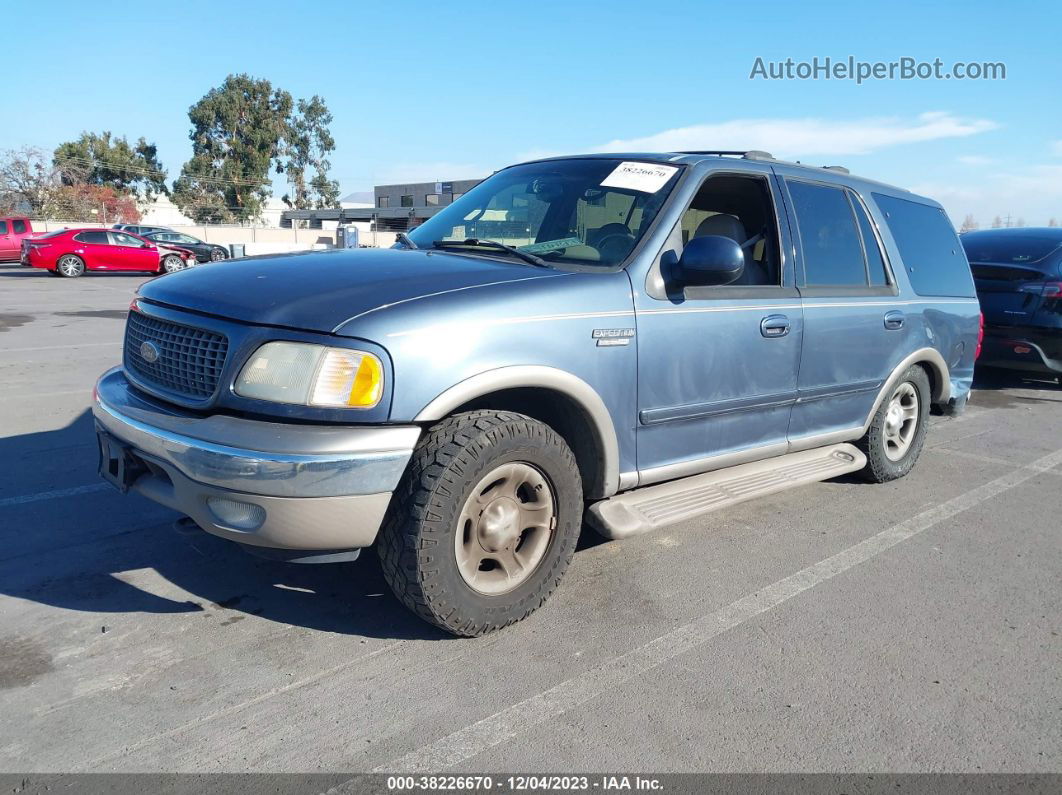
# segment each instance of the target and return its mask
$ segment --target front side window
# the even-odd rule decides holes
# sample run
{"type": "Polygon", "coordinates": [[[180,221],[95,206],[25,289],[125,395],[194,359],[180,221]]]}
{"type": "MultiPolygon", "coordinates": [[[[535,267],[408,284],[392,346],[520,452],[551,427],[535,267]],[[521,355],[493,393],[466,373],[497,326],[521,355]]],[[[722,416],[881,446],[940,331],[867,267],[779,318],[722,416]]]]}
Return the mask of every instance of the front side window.
{"type": "Polygon", "coordinates": [[[778,252],[778,230],[769,187],[765,178],[752,176],[722,175],[708,178],[697,192],[681,219],[682,244],[684,248],[691,239],[709,235],[728,237],[738,243],[745,258],[745,267],[740,277],[732,284],[736,286],[781,286],[781,276],[778,252]]]}
{"type": "Polygon", "coordinates": [[[142,241],[127,234],[120,232],[112,232],[113,241],[115,245],[130,247],[139,247],[143,245],[142,241]]]}
{"type": "Polygon", "coordinates": [[[786,180],[793,203],[802,247],[806,286],[828,287],[867,286],[867,276],[860,236],[851,204],[842,188],[791,180],[786,180]]]}
{"type": "Polygon", "coordinates": [[[171,236],[173,241],[179,243],[194,245],[201,243],[199,240],[188,235],[178,233],[171,236]]]}
{"type": "Polygon", "coordinates": [[[548,264],[611,267],[622,264],[652,223],[678,179],[680,166],[602,158],[545,161],[506,168],[475,186],[409,234],[414,243],[421,248],[450,247],[471,240],[467,251],[492,256],[508,256],[503,252],[493,252],[473,241],[500,243],[544,260],[548,264]]]}

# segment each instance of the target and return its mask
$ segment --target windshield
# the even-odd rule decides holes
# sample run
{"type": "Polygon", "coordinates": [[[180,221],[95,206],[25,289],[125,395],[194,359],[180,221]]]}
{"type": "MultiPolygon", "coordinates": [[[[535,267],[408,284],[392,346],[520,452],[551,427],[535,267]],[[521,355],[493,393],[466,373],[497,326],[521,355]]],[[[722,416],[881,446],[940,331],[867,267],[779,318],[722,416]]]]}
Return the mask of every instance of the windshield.
{"type": "MultiPolygon", "coordinates": [[[[408,234],[418,248],[432,248],[441,243],[448,248],[468,239],[501,243],[537,257],[549,264],[611,267],[620,264],[634,248],[656,216],[678,178],[679,166],[608,158],[547,161],[511,167],[494,174],[408,234]]],[[[494,256],[510,257],[506,252],[469,246],[467,250],[494,256]]]]}
{"type": "Polygon", "coordinates": [[[1062,240],[1029,236],[993,235],[962,235],[960,239],[970,262],[981,262],[1015,264],[1034,262],[1041,259],[1062,245],[1062,240]]]}

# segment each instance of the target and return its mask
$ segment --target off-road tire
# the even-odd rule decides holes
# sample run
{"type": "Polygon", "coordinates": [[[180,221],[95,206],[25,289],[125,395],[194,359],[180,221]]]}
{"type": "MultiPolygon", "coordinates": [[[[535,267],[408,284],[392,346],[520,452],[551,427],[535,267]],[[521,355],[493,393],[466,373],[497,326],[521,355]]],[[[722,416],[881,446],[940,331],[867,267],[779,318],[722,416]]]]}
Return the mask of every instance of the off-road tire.
{"type": "Polygon", "coordinates": [[[576,461],[566,442],[550,427],[527,416],[510,412],[480,410],[450,416],[429,429],[417,445],[406,473],[395,494],[377,541],[377,550],[384,576],[398,599],[421,618],[457,636],[480,636],[522,620],[544,603],[558,585],[573,556],[581,528],[583,508],[582,484],[576,461]],[[461,576],[454,550],[458,519],[473,488],[496,466],[519,461],[537,468],[548,479],[555,499],[556,525],[551,541],[536,569],[511,592],[488,596],[472,589],[461,576]]]}
{"type": "Polygon", "coordinates": [[[867,464],[859,474],[869,482],[882,483],[900,478],[908,474],[914,466],[924,445],[930,411],[931,389],[928,377],[924,369],[918,365],[911,365],[888,391],[877,410],[867,432],[856,444],[866,456],[867,464]],[[897,460],[890,459],[885,453],[885,423],[890,397],[897,388],[906,382],[913,386],[918,396],[918,417],[913,439],[903,457],[897,460]]]}

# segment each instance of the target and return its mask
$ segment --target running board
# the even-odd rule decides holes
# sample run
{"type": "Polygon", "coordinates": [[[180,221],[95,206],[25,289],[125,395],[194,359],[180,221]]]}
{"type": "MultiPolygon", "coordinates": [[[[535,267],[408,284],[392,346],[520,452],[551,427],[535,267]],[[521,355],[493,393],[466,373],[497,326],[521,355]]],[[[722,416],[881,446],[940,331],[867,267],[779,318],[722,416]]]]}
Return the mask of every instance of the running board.
{"type": "Polygon", "coordinates": [[[593,504],[589,509],[589,521],[600,533],[613,540],[644,533],[752,499],[764,496],[802,485],[828,479],[861,469],[866,465],[866,456],[851,444],[839,444],[793,453],[633,490],[593,504]]]}

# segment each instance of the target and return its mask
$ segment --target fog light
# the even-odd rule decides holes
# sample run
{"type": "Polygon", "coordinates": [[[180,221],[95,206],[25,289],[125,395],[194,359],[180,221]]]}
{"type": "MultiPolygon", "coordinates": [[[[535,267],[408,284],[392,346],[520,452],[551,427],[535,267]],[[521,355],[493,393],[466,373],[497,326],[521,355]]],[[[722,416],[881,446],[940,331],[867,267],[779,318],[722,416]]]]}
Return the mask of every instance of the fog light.
{"type": "Polygon", "coordinates": [[[255,530],[265,522],[266,512],[264,508],[258,505],[221,497],[208,497],[207,505],[219,523],[241,530],[255,530]]]}

